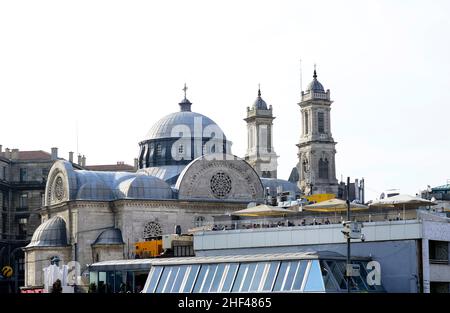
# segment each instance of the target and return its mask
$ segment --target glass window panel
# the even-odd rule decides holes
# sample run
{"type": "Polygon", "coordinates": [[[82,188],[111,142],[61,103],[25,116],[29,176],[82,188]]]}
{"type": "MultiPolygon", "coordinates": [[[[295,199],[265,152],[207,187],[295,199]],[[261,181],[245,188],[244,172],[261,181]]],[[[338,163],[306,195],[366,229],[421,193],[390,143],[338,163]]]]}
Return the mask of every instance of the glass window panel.
{"type": "Polygon", "coordinates": [[[224,292],[230,292],[231,287],[237,270],[238,268],[238,264],[236,263],[235,263],[227,265],[229,266],[227,274],[221,291],[224,292]]]}
{"type": "Polygon", "coordinates": [[[292,288],[292,286],[295,276],[299,262],[297,261],[291,261],[290,264],[289,270],[287,274],[286,281],[283,288],[283,291],[290,291],[292,288]]]}
{"type": "Polygon", "coordinates": [[[279,263],[280,262],[271,262],[265,282],[264,281],[263,291],[271,291],[272,289],[273,283],[275,279],[277,270],[279,263]]]}
{"type": "Polygon", "coordinates": [[[339,290],[338,289],[334,281],[333,276],[325,261],[320,261],[320,263],[326,292],[330,291],[334,292],[339,290]]]}
{"type": "Polygon", "coordinates": [[[114,271],[107,271],[106,278],[106,289],[107,293],[111,293],[114,292],[114,284],[115,276],[114,271]]]}
{"type": "Polygon", "coordinates": [[[155,292],[158,293],[162,293],[165,286],[165,284],[169,275],[171,272],[171,268],[169,267],[164,267],[164,269],[163,271],[160,279],[155,292]]]}
{"type": "Polygon", "coordinates": [[[192,287],[194,283],[198,272],[200,267],[200,265],[192,265],[191,267],[190,265],[190,270],[188,275],[189,275],[184,286],[183,291],[184,292],[190,293],[192,289],[192,287]]]}
{"type": "Polygon", "coordinates": [[[171,271],[167,280],[167,282],[165,288],[163,292],[166,293],[170,293],[171,289],[173,288],[173,284],[177,275],[179,268],[178,266],[172,266],[170,267],[171,271]]]}
{"type": "Polygon", "coordinates": [[[99,272],[99,282],[102,281],[104,283],[106,283],[106,272],[99,272]]]}
{"type": "Polygon", "coordinates": [[[341,290],[346,290],[347,286],[343,270],[345,269],[345,265],[343,262],[327,261],[327,265],[328,265],[338,285],[341,290]]]}
{"type": "Polygon", "coordinates": [[[297,273],[295,277],[293,285],[292,290],[300,290],[301,288],[306,269],[309,261],[303,260],[301,262],[300,260],[299,266],[297,270],[297,273]]]}
{"type": "Polygon", "coordinates": [[[117,293],[121,292],[125,292],[125,285],[122,280],[122,272],[120,271],[115,271],[114,288],[114,292],[117,293]]]}
{"type": "Polygon", "coordinates": [[[201,290],[201,292],[208,293],[212,283],[213,277],[214,279],[215,272],[217,268],[217,264],[211,264],[207,267],[209,267],[209,270],[206,277],[205,281],[201,290]]]}
{"type": "Polygon", "coordinates": [[[97,287],[98,281],[98,272],[92,271],[89,274],[89,278],[90,284],[95,284],[96,288],[97,287]]]}
{"type": "Polygon", "coordinates": [[[261,262],[257,263],[257,268],[251,285],[249,291],[258,291],[259,287],[266,265],[270,263],[267,262],[261,262]]]}
{"type": "Polygon", "coordinates": [[[202,285],[207,273],[209,266],[205,264],[206,265],[202,265],[196,281],[194,287],[193,292],[196,293],[200,292],[202,285]]]}
{"type": "Polygon", "coordinates": [[[149,280],[150,278],[149,284],[146,290],[143,291],[147,293],[152,293],[155,291],[157,282],[158,282],[159,277],[163,269],[162,265],[158,267],[152,267],[149,276],[149,280]]]}
{"type": "Polygon", "coordinates": [[[218,265],[210,290],[210,292],[217,292],[221,281],[226,264],[222,264],[224,263],[218,265]]]}
{"type": "Polygon", "coordinates": [[[323,284],[323,279],[320,267],[319,262],[318,260],[311,260],[311,265],[304,290],[305,292],[311,291],[316,292],[325,291],[324,282],[323,284]]]}
{"type": "Polygon", "coordinates": [[[247,275],[246,273],[242,287],[240,291],[243,292],[248,292],[250,285],[252,281],[253,277],[256,267],[257,263],[250,263],[248,266],[247,275]]]}
{"type": "Polygon", "coordinates": [[[239,292],[242,281],[244,277],[244,275],[248,267],[248,264],[242,263],[244,264],[240,264],[238,272],[235,280],[233,286],[232,291],[235,292],[239,292]]]}
{"type": "Polygon", "coordinates": [[[276,291],[281,291],[282,284],[284,280],[287,268],[289,264],[289,262],[283,261],[280,266],[276,280],[275,285],[273,290],[276,291]]]}
{"type": "Polygon", "coordinates": [[[181,285],[183,281],[188,266],[186,265],[184,265],[179,267],[179,270],[176,278],[172,289],[171,292],[173,293],[177,293],[180,291],[181,285]]]}
{"type": "Polygon", "coordinates": [[[106,272],[99,272],[98,283],[97,289],[99,293],[106,293],[106,272]]]}
{"type": "Polygon", "coordinates": [[[354,283],[354,288],[358,290],[363,290],[367,291],[369,289],[366,286],[366,285],[363,280],[362,280],[360,276],[354,276],[356,277],[352,277],[352,279],[354,283]]]}
{"type": "MultiPolygon", "coordinates": [[[[367,274],[368,276],[367,269],[367,262],[358,262],[359,265],[360,263],[360,274],[362,279],[366,282],[367,282],[367,274]]],[[[366,283],[368,290],[373,291],[375,291],[376,290],[376,286],[367,284],[366,283]]]]}

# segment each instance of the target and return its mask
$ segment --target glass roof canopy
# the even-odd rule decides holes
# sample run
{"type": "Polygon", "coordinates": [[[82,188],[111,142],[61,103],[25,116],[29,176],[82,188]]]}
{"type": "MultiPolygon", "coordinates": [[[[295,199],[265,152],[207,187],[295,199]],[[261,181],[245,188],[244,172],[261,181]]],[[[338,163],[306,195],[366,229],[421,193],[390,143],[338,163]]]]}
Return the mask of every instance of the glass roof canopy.
{"type": "MultiPolygon", "coordinates": [[[[153,263],[143,291],[147,293],[218,293],[262,292],[347,292],[345,274],[346,262],[344,258],[333,257],[322,259],[312,255],[308,258],[304,256],[296,259],[291,257],[286,259],[275,257],[271,260],[268,256],[261,258],[256,257],[253,261],[238,257],[236,259],[230,258],[225,262],[212,259],[194,264],[190,262],[166,262],[162,261],[153,263]]],[[[367,283],[367,272],[366,268],[368,260],[361,259],[351,262],[360,265],[360,275],[351,278],[351,288],[353,292],[384,292],[383,286],[372,286],[367,283]]]]}

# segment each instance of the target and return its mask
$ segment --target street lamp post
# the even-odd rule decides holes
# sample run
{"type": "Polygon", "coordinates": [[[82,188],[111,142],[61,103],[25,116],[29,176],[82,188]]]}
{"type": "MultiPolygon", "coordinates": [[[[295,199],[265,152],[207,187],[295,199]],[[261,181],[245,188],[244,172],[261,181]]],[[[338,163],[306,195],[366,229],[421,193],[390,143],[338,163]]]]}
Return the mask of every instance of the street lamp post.
{"type": "MultiPolygon", "coordinates": [[[[347,268],[346,272],[347,288],[347,292],[349,293],[351,292],[350,283],[350,276],[349,269],[351,262],[351,248],[350,244],[351,240],[350,236],[347,236],[347,268]]],[[[350,199],[349,195],[350,191],[350,177],[347,177],[346,193],[347,213],[347,221],[350,222],[350,199]]]]}

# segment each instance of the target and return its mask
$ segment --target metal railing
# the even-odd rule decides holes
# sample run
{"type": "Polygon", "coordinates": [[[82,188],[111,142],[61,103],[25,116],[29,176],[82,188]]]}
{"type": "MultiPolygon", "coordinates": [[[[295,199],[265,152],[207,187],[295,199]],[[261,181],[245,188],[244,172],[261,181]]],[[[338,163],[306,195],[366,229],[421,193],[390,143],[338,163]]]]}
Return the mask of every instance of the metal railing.
{"type": "MultiPolygon", "coordinates": [[[[292,216],[284,217],[248,218],[231,221],[215,221],[217,222],[203,224],[202,229],[206,231],[211,230],[211,231],[249,229],[273,228],[282,227],[307,226],[324,225],[334,225],[341,224],[345,219],[345,214],[333,215],[325,215],[321,214],[304,216],[292,214],[292,216]]],[[[403,220],[403,213],[393,213],[395,212],[370,214],[364,213],[358,213],[352,212],[352,221],[365,223],[378,222],[393,222],[407,220],[417,220],[417,215],[415,211],[408,213],[403,220]]]]}

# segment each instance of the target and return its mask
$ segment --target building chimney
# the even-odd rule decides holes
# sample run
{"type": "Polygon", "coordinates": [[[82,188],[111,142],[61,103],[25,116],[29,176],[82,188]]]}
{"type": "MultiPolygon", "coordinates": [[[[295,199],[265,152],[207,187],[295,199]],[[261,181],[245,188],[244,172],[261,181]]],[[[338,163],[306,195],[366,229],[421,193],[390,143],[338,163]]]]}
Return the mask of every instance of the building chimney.
{"type": "Polygon", "coordinates": [[[77,163],[79,166],[82,166],[82,158],[81,154],[78,154],[78,158],[77,163]]]}
{"type": "Polygon", "coordinates": [[[82,165],[80,166],[85,167],[86,165],[86,158],[83,154],[82,161],[82,165]]]}
{"type": "Polygon", "coordinates": [[[51,160],[57,160],[58,158],[58,148],[56,147],[52,147],[51,150],[51,160]]]}
{"type": "Polygon", "coordinates": [[[138,164],[139,166],[138,158],[134,158],[134,167],[136,171],[137,171],[139,167],[138,164]]]}
{"type": "Polygon", "coordinates": [[[19,149],[12,149],[11,154],[11,159],[13,160],[15,160],[19,159],[19,149]]]}
{"type": "Polygon", "coordinates": [[[11,157],[10,149],[8,148],[6,148],[5,151],[5,158],[10,159],[11,157]]]}
{"type": "Polygon", "coordinates": [[[73,163],[73,160],[74,152],[70,151],[69,154],[69,162],[72,163],[73,163]]]}
{"type": "Polygon", "coordinates": [[[2,145],[0,145],[0,154],[2,151],[2,145]]]}

